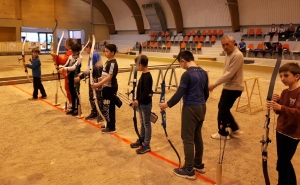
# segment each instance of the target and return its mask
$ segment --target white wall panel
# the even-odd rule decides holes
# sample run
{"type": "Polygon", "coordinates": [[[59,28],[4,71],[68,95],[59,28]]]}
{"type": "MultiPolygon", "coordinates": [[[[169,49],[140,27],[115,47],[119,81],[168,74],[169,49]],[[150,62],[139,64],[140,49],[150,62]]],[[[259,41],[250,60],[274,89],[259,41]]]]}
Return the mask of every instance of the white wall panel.
{"type": "Polygon", "coordinates": [[[240,17],[240,25],[271,25],[272,23],[279,24],[283,23],[284,24],[288,24],[291,22],[296,24],[300,24],[300,0],[244,0],[238,0],[240,17]]]}
{"type": "Polygon", "coordinates": [[[132,13],[126,4],[121,0],[103,0],[103,1],[107,6],[111,12],[112,16],[114,20],[116,30],[137,30],[136,22],[135,21],[134,17],[132,17],[132,13]]]}
{"type": "Polygon", "coordinates": [[[179,0],[179,1],[183,15],[183,23],[185,28],[190,27],[205,27],[226,26],[231,26],[230,14],[228,8],[225,4],[226,0],[179,0]]]}

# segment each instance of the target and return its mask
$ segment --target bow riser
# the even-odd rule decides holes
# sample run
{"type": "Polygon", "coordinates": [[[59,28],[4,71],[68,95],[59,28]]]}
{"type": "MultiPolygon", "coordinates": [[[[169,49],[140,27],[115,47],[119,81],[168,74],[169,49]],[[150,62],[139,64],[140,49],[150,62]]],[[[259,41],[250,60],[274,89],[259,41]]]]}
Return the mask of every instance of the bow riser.
{"type": "MultiPolygon", "coordinates": [[[[268,173],[268,165],[267,167],[268,153],[267,148],[269,143],[271,143],[271,139],[269,137],[269,133],[270,115],[270,110],[267,110],[266,119],[264,125],[265,133],[266,134],[262,136],[262,140],[260,141],[262,144],[262,163],[263,173],[266,185],[270,185],[270,181],[268,173]]],[[[279,51],[278,54],[278,58],[275,65],[270,82],[270,84],[267,96],[267,101],[271,101],[272,99],[275,83],[278,73],[282,58],[282,51],[279,51]]]]}
{"type": "MultiPolygon", "coordinates": [[[[165,110],[161,110],[162,122],[162,124],[161,124],[164,130],[165,134],[165,135],[170,145],[176,154],[178,158],[179,162],[179,164],[178,168],[180,168],[181,164],[181,160],[180,156],[178,152],[174,146],[171,141],[168,137],[168,134],[166,128],[166,112],[165,110]]],[[[171,66],[178,60],[180,53],[180,51],[176,59],[170,64],[165,73],[161,84],[161,90],[160,103],[165,103],[165,87],[166,87],[165,83],[166,75],[171,66]]]]}

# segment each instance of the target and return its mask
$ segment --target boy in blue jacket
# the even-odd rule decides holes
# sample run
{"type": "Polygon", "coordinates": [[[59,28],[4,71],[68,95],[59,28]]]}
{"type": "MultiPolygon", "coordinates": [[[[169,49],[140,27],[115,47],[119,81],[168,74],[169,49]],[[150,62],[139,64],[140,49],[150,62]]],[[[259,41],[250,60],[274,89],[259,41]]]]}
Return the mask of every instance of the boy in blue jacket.
{"type": "Polygon", "coordinates": [[[40,51],[39,48],[33,48],[32,51],[32,59],[28,60],[32,63],[30,64],[26,64],[24,63],[23,65],[28,68],[32,69],[33,83],[33,88],[34,88],[33,92],[33,96],[27,99],[30,100],[37,100],[38,98],[38,90],[40,90],[41,96],[42,94],[41,98],[46,99],[47,97],[47,95],[43,86],[41,82],[41,64],[38,54],[39,56],[40,51]]]}

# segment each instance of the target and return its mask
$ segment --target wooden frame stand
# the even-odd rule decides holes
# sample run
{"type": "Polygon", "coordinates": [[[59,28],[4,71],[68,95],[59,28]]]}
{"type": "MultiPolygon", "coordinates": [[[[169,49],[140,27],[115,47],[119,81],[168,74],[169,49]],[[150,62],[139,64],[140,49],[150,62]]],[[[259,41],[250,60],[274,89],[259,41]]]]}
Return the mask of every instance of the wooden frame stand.
{"type": "Polygon", "coordinates": [[[237,105],[236,107],[236,111],[237,111],[241,108],[248,107],[249,109],[250,114],[252,114],[261,110],[263,110],[262,98],[261,97],[260,87],[258,79],[260,77],[252,77],[254,78],[249,78],[244,80],[245,90],[247,97],[246,96],[247,102],[248,103],[244,105],[240,105],[240,103],[241,95],[238,99],[237,105]],[[251,101],[253,93],[255,87],[257,87],[259,99],[259,106],[254,108],[251,105],[251,101]],[[253,84],[251,88],[251,91],[249,92],[247,81],[248,83],[249,81],[253,81],[253,84]]]}

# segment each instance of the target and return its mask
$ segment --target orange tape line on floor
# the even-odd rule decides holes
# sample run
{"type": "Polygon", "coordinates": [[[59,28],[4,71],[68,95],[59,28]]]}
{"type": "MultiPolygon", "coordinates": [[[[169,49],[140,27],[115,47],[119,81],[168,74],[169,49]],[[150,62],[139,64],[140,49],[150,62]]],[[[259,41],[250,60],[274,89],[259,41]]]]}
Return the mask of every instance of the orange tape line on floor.
{"type": "MultiPolygon", "coordinates": [[[[179,164],[158,154],[158,153],[153,152],[149,152],[149,154],[164,161],[173,165],[177,167],[178,167],[179,164]]],[[[197,173],[196,172],[196,177],[202,180],[212,184],[217,184],[214,181],[204,176],[197,173]]],[[[58,106],[56,106],[49,102],[44,99],[40,98],[38,98],[38,100],[43,102],[59,110],[64,112],[62,108],[58,106]]],[[[128,144],[132,143],[131,141],[115,133],[111,133],[111,135],[116,136],[114,137],[118,138],[128,144]]],[[[79,118],[83,121],[101,130],[101,127],[90,121],[83,119],[85,118],[79,118]]],[[[32,95],[32,94],[19,87],[15,85],[10,85],[18,89],[27,94],[32,95]]]]}

